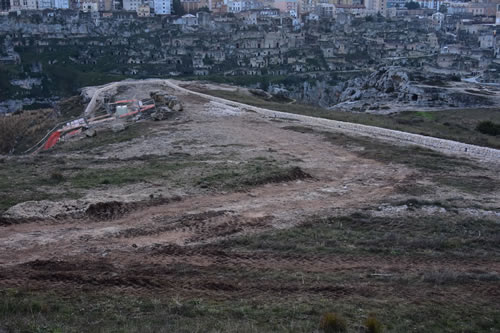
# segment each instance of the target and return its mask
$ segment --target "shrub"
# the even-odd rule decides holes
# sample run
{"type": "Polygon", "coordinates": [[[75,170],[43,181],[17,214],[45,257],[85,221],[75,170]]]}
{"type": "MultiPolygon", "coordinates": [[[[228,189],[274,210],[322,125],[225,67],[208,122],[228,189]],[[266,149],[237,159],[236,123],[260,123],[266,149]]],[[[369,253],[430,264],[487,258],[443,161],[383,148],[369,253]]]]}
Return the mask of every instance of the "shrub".
{"type": "Polygon", "coordinates": [[[335,333],[346,332],[347,330],[347,325],[345,320],[339,315],[335,313],[325,313],[322,317],[320,323],[320,329],[324,331],[326,333],[335,333]]]}
{"type": "Polygon", "coordinates": [[[49,109],[44,109],[42,110],[17,112],[7,115],[0,115],[0,154],[8,154],[19,148],[20,151],[29,147],[37,142],[42,137],[46,134],[47,130],[54,126],[56,122],[53,110],[49,109]]]}
{"type": "Polygon", "coordinates": [[[16,115],[10,117],[4,116],[0,116],[0,153],[9,153],[14,147],[20,134],[26,130],[26,126],[27,122],[23,120],[20,116],[16,115]]]}
{"type": "Polygon", "coordinates": [[[379,333],[383,332],[382,324],[380,322],[373,314],[370,314],[366,319],[364,322],[364,325],[367,333],[379,333]]]}
{"type": "Polygon", "coordinates": [[[500,124],[497,124],[490,121],[482,121],[477,125],[476,130],[484,134],[493,136],[500,135],[500,124]]]}

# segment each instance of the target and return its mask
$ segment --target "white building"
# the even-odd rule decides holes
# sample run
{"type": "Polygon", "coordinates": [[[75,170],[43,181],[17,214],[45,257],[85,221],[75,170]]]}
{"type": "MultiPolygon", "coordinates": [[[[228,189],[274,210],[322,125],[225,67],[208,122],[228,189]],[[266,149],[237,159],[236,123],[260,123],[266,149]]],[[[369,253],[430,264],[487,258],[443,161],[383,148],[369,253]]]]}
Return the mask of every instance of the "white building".
{"type": "Polygon", "coordinates": [[[80,10],[84,12],[97,12],[98,10],[98,3],[94,2],[86,1],[81,3],[80,10]]]}
{"type": "Polygon", "coordinates": [[[54,0],[54,8],[59,9],[69,9],[69,0],[54,0]]]}
{"type": "Polygon", "coordinates": [[[55,5],[54,0],[38,0],[38,9],[42,9],[40,10],[47,9],[51,9],[55,7],[55,5]]]}
{"type": "Polygon", "coordinates": [[[437,11],[440,7],[442,3],[442,1],[440,0],[418,0],[415,2],[419,3],[419,4],[421,8],[433,9],[437,11]]]}
{"type": "Polygon", "coordinates": [[[442,25],[444,21],[445,16],[444,14],[440,12],[437,12],[432,15],[432,20],[437,29],[441,29],[442,25]]]}
{"type": "Polygon", "coordinates": [[[37,10],[38,8],[38,4],[37,0],[11,0],[10,7],[12,11],[15,10],[37,10]]]}
{"type": "Polygon", "coordinates": [[[463,14],[467,12],[468,8],[468,3],[466,2],[447,2],[445,4],[447,8],[447,14],[455,15],[456,14],[463,14]]]}
{"type": "Polygon", "coordinates": [[[195,16],[191,14],[187,14],[183,16],[174,21],[174,25],[175,24],[186,26],[197,26],[198,24],[198,18],[195,16]]]}
{"type": "Polygon", "coordinates": [[[172,4],[171,0],[154,0],[153,2],[153,6],[155,14],[156,15],[170,15],[171,13],[171,8],[172,4]]]}
{"type": "Polygon", "coordinates": [[[227,1],[228,11],[228,12],[233,13],[238,13],[242,11],[243,9],[243,2],[241,1],[235,1],[229,0],[231,1],[227,1]]]}
{"type": "Polygon", "coordinates": [[[497,3],[496,15],[496,19],[495,24],[496,26],[500,25],[500,5],[498,4],[497,3]]]}
{"type": "Polygon", "coordinates": [[[123,0],[123,10],[128,11],[137,11],[137,10],[142,3],[143,3],[142,0],[123,0]]]}

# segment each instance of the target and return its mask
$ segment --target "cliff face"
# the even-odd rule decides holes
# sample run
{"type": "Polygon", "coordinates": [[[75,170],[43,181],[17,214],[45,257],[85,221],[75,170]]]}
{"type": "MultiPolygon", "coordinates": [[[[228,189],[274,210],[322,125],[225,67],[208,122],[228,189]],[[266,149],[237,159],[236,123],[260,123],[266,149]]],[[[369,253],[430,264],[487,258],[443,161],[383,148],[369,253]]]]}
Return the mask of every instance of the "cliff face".
{"type": "Polygon", "coordinates": [[[476,90],[467,83],[462,83],[459,78],[451,75],[424,74],[413,70],[395,67],[385,67],[364,78],[359,77],[347,82],[334,108],[340,108],[362,110],[377,110],[385,106],[414,107],[462,107],[485,106],[493,105],[498,97],[494,92],[476,90]]]}
{"type": "Polygon", "coordinates": [[[304,103],[327,107],[333,104],[337,103],[338,97],[342,89],[342,85],[333,85],[323,78],[319,78],[313,81],[309,80],[305,80],[302,84],[298,84],[294,86],[282,87],[278,89],[274,88],[274,93],[278,92],[287,96],[287,97],[295,99],[304,103]]]}
{"type": "Polygon", "coordinates": [[[479,89],[466,82],[460,82],[459,78],[449,75],[424,74],[410,69],[399,67],[384,67],[370,74],[333,82],[323,78],[319,78],[315,81],[306,81],[299,85],[284,87],[273,87],[272,92],[282,94],[300,101],[334,109],[346,111],[356,111],[380,113],[385,113],[414,108],[484,107],[493,105],[498,102],[497,92],[485,88],[479,89]]]}

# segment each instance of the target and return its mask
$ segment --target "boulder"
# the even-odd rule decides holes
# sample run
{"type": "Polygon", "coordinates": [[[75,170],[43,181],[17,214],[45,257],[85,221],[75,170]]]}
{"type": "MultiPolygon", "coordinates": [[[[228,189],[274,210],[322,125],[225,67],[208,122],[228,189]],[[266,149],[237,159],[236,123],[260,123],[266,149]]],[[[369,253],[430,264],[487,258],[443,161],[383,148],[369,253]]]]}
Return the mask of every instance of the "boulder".
{"type": "Polygon", "coordinates": [[[95,129],[89,129],[84,132],[87,137],[94,137],[98,134],[97,133],[95,129]]]}
{"type": "Polygon", "coordinates": [[[126,128],[125,124],[121,122],[116,122],[111,125],[111,130],[116,133],[125,130],[126,128]]]}
{"type": "Polygon", "coordinates": [[[172,110],[177,112],[182,111],[183,111],[183,105],[178,101],[174,102],[171,108],[172,110]]]}
{"type": "Polygon", "coordinates": [[[165,107],[161,107],[157,108],[157,110],[151,114],[151,118],[156,121],[159,121],[168,119],[173,113],[173,112],[170,108],[163,106],[165,107]]]}

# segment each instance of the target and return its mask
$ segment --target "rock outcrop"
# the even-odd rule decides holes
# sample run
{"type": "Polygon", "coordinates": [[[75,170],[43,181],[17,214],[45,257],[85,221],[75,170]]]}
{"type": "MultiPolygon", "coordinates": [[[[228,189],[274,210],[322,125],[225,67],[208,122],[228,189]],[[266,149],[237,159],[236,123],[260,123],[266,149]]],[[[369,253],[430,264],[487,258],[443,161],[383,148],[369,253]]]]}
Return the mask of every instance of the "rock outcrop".
{"type": "Polygon", "coordinates": [[[467,89],[467,84],[450,75],[423,75],[419,73],[413,73],[404,68],[396,67],[387,67],[379,70],[364,78],[358,77],[346,82],[343,90],[332,109],[339,109],[347,111],[363,111],[380,112],[380,108],[390,110],[395,106],[399,108],[404,107],[442,107],[446,108],[457,107],[489,106],[495,104],[493,97],[483,92],[467,89]]]}

